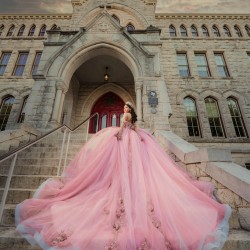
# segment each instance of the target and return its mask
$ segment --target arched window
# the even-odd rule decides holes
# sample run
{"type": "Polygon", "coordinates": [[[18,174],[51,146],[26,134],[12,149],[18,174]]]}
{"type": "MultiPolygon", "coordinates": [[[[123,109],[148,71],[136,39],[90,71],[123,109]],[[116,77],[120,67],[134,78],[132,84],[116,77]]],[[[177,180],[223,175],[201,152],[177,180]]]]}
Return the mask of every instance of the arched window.
{"type": "Polygon", "coordinates": [[[242,34],[240,29],[236,24],[234,27],[235,32],[238,37],[242,37],[242,34]]]}
{"type": "Polygon", "coordinates": [[[169,33],[171,37],[176,37],[176,30],[174,26],[172,25],[170,25],[169,28],[169,33]]]}
{"type": "Polygon", "coordinates": [[[22,25],[18,32],[17,36],[23,36],[25,28],[25,25],[22,25]]]}
{"type": "Polygon", "coordinates": [[[192,25],[191,28],[192,36],[194,37],[198,37],[198,32],[196,27],[194,26],[196,25],[192,25]]]}
{"type": "Polygon", "coordinates": [[[54,30],[58,28],[56,24],[54,24],[51,28],[51,30],[54,30]]]}
{"type": "Polygon", "coordinates": [[[108,127],[107,126],[107,116],[108,115],[104,114],[101,119],[101,129],[108,127]]]}
{"type": "Polygon", "coordinates": [[[7,36],[13,36],[14,30],[15,30],[15,26],[13,24],[8,31],[7,36]]]}
{"type": "Polygon", "coordinates": [[[120,20],[117,16],[113,14],[112,17],[112,18],[118,22],[120,25],[120,20]]]}
{"type": "Polygon", "coordinates": [[[126,26],[127,30],[127,31],[131,31],[135,30],[135,28],[133,24],[130,23],[126,26]]]}
{"type": "Polygon", "coordinates": [[[43,25],[40,30],[39,32],[39,36],[45,36],[46,30],[46,25],[43,25]]]}
{"type": "Polygon", "coordinates": [[[247,33],[247,34],[250,38],[250,27],[247,25],[245,25],[245,29],[247,33]]]}
{"type": "Polygon", "coordinates": [[[202,32],[205,37],[209,37],[209,35],[208,28],[204,25],[202,25],[202,32]]]}
{"type": "Polygon", "coordinates": [[[209,97],[205,99],[205,103],[208,119],[212,136],[215,137],[224,137],[224,133],[223,129],[221,116],[220,113],[218,106],[217,101],[211,97],[209,97]]]}
{"type": "Polygon", "coordinates": [[[114,115],[113,113],[112,118],[111,126],[117,126],[117,117],[115,113],[114,115]]]}
{"type": "Polygon", "coordinates": [[[223,27],[224,33],[226,37],[231,37],[231,34],[229,29],[225,24],[223,27]]]}
{"type": "Polygon", "coordinates": [[[18,123],[23,123],[23,122],[25,118],[25,109],[28,98],[28,96],[24,97],[22,106],[20,112],[18,120],[18,123]]]}
{"type": "Polygon", "coordinates": [[[213,33],[215,37],[220,37],[220,33],[218,27],[215,25],[213,25],[212,28],[213,33]]]}
{"type": "Polygon", "coordinates": [[[184,104],[186,112],[187,126],[188,126],[189,136],[195,136],[200,137],[200,129],[198,117],[197,110],[195,102],[192,98],[188,97],[187,96],[184,100],[184,104]]]}
{"type": "Polygon", "coordinates": [[[4,25],[1,25],[0,28],[0,37],[3,33],[4,29],[4,25]]]}
{"type": "Polygon", "coordinates": [[[242,117],[237,100],[231,97],[230,97],[228,98],[227,99],[228,105],[232,119],[234,127],[237,137],[246,137],[246,130],[244,126],[244,123],[242,117]]]}
{"type": "Polygon", "coordinates": [[[6,125],[8,121],[9,116],[11,112],[12,107],[15,99],[13,96],[8,96],[4,98],[1,104],[0,111],[0,131],[6,130],[5,129],[6,125]]]}
{"type": "Polygon", "coordinates": [[[30,29],[28,35],[29,36],[34,36],[35,31],[36,27],[34,24],[30,29]]]}
{"type": "Polygon", "coordinates": [[[182,26],[181,24],[180,29],[181,36],[185,37],[189,34],[187,34],[187,30],[183,24],[182,26]]]}

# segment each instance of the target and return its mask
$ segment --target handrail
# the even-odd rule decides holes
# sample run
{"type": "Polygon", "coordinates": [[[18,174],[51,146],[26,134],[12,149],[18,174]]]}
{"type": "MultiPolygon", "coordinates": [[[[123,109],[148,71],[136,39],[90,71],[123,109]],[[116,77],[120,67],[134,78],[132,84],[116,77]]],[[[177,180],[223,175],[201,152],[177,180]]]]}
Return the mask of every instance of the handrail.
{"type": "Polygon", "coordinates": [[[99,114],[96,112],[87,118],[78,125],[73,129],[69,128],[66,124],[61,125],[60,127],[56,128],[49,132],[43,135],[31,142],[29,142],[26,144],[17,148],[12,151],[5,154],[1,157],[0,158],[0,163],[10,158],[16,154],[22,151],[36,143],[47,137],[51,134],[59,130],[64,128],[70,130],[68,131],[72,132],[76,131],[79,127],[85,123],[97,114],[99,114]]]}

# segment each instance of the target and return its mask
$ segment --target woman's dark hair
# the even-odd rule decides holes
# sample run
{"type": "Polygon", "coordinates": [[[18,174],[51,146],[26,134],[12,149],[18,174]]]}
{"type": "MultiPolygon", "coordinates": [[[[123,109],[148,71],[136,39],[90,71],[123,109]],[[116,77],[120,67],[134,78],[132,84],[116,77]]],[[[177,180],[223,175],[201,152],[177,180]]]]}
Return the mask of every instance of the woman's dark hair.
{"type": "Polygon", "coordinates": [[[133,107],[130,105],[126,103],[125,105],[129,107],[130,108],[131,118],[131,123],[134,124],[137,120],[137,116],[135,112],[133,107]]]}

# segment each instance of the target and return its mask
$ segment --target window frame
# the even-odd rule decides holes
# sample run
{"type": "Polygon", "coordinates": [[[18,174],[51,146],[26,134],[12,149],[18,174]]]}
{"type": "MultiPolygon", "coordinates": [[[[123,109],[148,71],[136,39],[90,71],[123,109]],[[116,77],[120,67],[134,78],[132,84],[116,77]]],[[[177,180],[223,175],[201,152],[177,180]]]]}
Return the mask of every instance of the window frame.
{"type": "Polygon", "coordinates": [[[35,55],[35,56],[32,66],[31,74],[32,76],[37,75],[37,69],[38,69],[42,54],[42,51],[37,51],[35,55]],[[38,60],[38,61],[37,63],[37,58],[40,57],[38,60]]]}
{"type": "Polygon", "coordinates": [[[183,100],[186,115],[186,119],[188,131],[190,137],[195,138],[202,138],[201,128],[199,118],[198,111],[196,103],[196,101],[193,97],[189,96],[186,96],[183,100]],[[185,100],[187,100],[187,99],[191,100],[194,105],[196,116],[188,116],[187,113],[187,106],[185,104],[185,100]],[[197,135],[195,135],[195,127],[196,127],[199,134],[197,135]],[[192,126],[189,126],[189,119],[191,120],[192,126]],[[196,119],[196,122],[197,126],[194,126],[194,119],[196,119]],[[190,134],[190,129],[188,128],[191,128],[193,133],[192,133],[193,135],[190,134]]]}
{"type": "Polygon", "coordinates": [[[191,32],[193,37],[198,37],[199,36],[197,27],[193,24],[192,26],[191,24],[191,32]]]}
{"type": "Polygon", "coordinates": [[[29,53],[28,51],[20,51],[18,55],[18,57],[16,61],[14,69],[12,74],[13,76],[17,76],[19,77],[23,76],[23,75],[27,61],[29,53]],[[20,59],[22,55],[26,54],[24,55],[26,55],[25,62],[23,65],[21,61],[20,63],[20,59]],[[22,72],[21,74],[17,74],[17,70],[20,68],[22,69],[21,72],[22,72]]]}
{"type": "Polygon", "coordinates": [[[204,23],[201,27],[203,36],[206,37],[210,37],[209,31],[206,25],[204,23]]]}
{"type": "Polygon", "coordinates": [[[236,36],[240,38],[241,36],[242,38],[242,34],[241,30],[238,25],[234,25],[234,28],[236,36]]]}
{"type": "Polygon", "coordinates": [[[0,36],[2,36],[4,31],[5,27],[6,26],[2,25],[0,27],[0,36]]]}
{"type": "Polygon", "coordinates": [[[212,28],[213,33],[215,37],[221,37],[221,35],[219,29],[216,25],[213,25],[212,28]]]}
{"type": "Polygon", "coordinates": [[[120,24],[120,20],[118,16],[114,14],[112,14],[112,18],[118,23],[120,24]]]}
{"type": "Polygon", "coordinates": [[[46,33],[47,26],[45,24],[43,25],[42,25],[39,31],[39,37],[44,37],[46,33]]]}
{"type": "Polygon", "coordinates": [[[230,114],[233,124],[234,128],[237,138],[248,138],[248,135],[244,120],[242,114],[239,104],[238,100],[235,97],[231,96],[227,98],[227,101],[230,114]],[[235,115],[233,116],[230,108],[229,101],[230,100],[232,100],[236,105],[237,111],[239,115],[237,116],[235,115]],[[240,134],[240,127],[242,128],[244,135],[245,136],[238,135],[237,132],[240,134]],[[240,120],[241,125],[240,123],[241,126],[235,126],[235,121],[237,124],[240,120]]]}
{"type": "Polygon", "coordinates": [[[250,27],[247,25],[245,25],[245,29],[248,36],[249,38],[250,36],[250,27]]]}
{"type": "Polygon", "coordinates": [[[30,29],[28,35],[30,37],[34,37],[36,29],[36,25],[34,24],[33,24],[30,29]]]}
{"type": "Polygon", "coordinates": [[[0,76],[3,76],[5,72],[9,62],[10,58],[12,54],[12,52],[10,51],[5,51],[3,52],[2,53],[0,58],[0,70],[3,66],[3,68],[4,68],[2,73],[1,74],[1,69],[0,72],[0,76]],[[4,65],[3,60],[5,55],[9,55],[9,57],[6,63],[4,65]]]}
{"type": "Polygon", "coordinates": [[[169,31],[170,37],[176,37],[177,36],[176,29],[174,26],[174,25],[171,24],[169,27],[169,31]]]}
{"type": "Polygon", "coordinates": [[[187,27],[186,29],[185,25],[181,24],[183,25],[180,25],[180,33],[181,37],[188,37],[187,27]]]}
{"type": "Polygon", "coordinates": [[[224,25],[223,26],[224,35],[227,37],[232,37],[232,35],[228,26],[226,24],[224,25]]]}
{"type": "Polygon", "coordinates": [[[25,25],[23,24],[18,31],[18,32],[17,36],[20,37],[22,37],[24,33],[25,29],[25,25]]]}
{"type": "Polygon", "coordinates": [[[4,131],[8,122],[10,114],[11,114],[11,111],[15,102],[15,97],[11,95],[8,95],[4,97],[1,102],[0,109],[0,131],[4,131]],[[10,112],[5,112],[8,111],[10,105],[8,105],[4,114],[2,115],[2,111],[4,103],[9,99],[13,99],[13,104],[12,102],[11,107],[9,111],[10,112]],[[3,115],[3,120],[1,120],[1,115],[2,117],[3,115]],[[7,120],[6,118],[7,116],[7,120]]]}
{"type": "Polygon", "coordinates": [[[214,97],[210,96],[209,96],[204,99],[206,111],[209,125],[212,137],[215,138],[226,138],[226,134],[225,131],[221,114],[218,102],[214,97]],[[216,106],[216,110],[218,114],[218,116],[217,117],[215,116],[210,117],[209,114],[209,112],[206,101],[207,100],[209,99],[212,99],[214,102],[216,106]],[[216,128],[221,128],[222,136],[218,136],[218,132],[216,128]],[[216,118],[218,119],[220,126],[216,125],[215,117],[216,118]],[[217,136],[213,135],[213,132],[212,127],[214,127],[216,134],[216,135],[217,136]],[[213,123],[213,126],[211,126],[211,123],[213,123]]]}
{"type": "Polygon", "coordinates": [[[135,26],[130,22],[126,25],[126,29],[129,33],[129,31],[134,31],[135,30],[135,26]]]}
{"type": "Polygon", "coordinates": [[[191,76],[190,68],[189,67],[189,63],[188,59],[187,52],[177,52],[177,61],[179,72],[179,76],[183,78],[190,78],[191,76]],[[185,55],[186,61],[187,63],[188,64],[184,65],[185,64],[181,65],[179,63],[178,57],[182,55],[185,55]],[[185,76],[181,75],[180,67],[185,67],[186,65],[188,74],[189,75],[185,76]]]}
{"type": "Polygon", "coordinates": [[[15,29],[15,25],[14,24],[12,25],[11,26],[8,31],[6,35],[8,37],[12,37],[14,34],[15,29]]]}
{"type": "Polygon", "coordinates": [[[27,104],[27,102],[29,95],[26,95],[23,99],[21,108],[19,114],[18,118],[17,123],[23,123],[24,119],[25,119],[25,115],[26,113],[22,111],[25,111],[25,108],[27,104]]]}
{"type": "Polygon", "coordinates": [[[199,77],[203,78],[207,78],[211,77],[211,73],[207,58],[206,52],[195,52],[194,54],[195,56],[197,67],[199,77]],[[204,65],[199,65],[198,62],[197,57],[199,56],[203,56],[205,60],[204,60],[206,64],[204,65]],[[200,73],[199,68],[203,68],[206,67],[207,76],[203,76],[199,73],[199,71],[200,73]]]}
{"type": "Polygon", "coordinates": [[[223,52],[214,52],[215,60],[218,72],[220,77],[224,78],[228,78],[230,77],[230,73],[228,68],[227,65],[224,54],[223,52]],[[223,64],[222,66],[217,64],[216,56],[217,56],[220,55],[222,59],[223,64]],[[219,73],[222,72],[218,69],[223,68],[223,70],[225,74],[225,76],[223,76],[219,73]]]}

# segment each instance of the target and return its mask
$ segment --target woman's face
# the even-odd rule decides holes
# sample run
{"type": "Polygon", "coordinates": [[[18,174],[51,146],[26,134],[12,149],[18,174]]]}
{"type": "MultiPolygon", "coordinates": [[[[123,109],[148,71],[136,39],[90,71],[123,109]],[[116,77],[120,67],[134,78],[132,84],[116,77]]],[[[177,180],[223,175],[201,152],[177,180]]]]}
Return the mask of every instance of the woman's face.
{"type": "Polygon", "coordinates": [[[124,113],[129,113],[130,112],[130,108],[126,105],[124,107],[124,113]]]}

